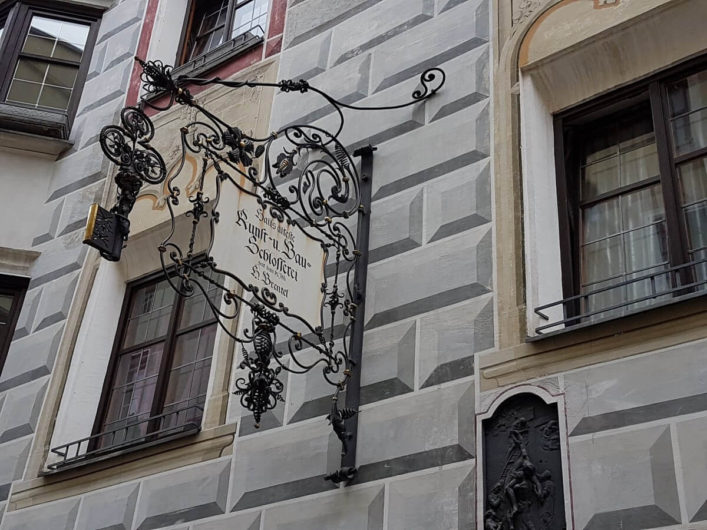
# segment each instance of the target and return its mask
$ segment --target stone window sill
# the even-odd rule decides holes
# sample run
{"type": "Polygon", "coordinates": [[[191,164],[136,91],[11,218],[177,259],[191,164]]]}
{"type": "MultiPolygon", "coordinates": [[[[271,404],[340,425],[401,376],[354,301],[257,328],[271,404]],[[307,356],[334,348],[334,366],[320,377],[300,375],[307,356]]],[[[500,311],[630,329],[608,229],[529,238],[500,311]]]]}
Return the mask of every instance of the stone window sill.
{"type": "Polygon", "coordinates": [[[8,510],[16,510],[42,503],[84,493],[109,486],[224,456],[231,452],[237,424],[233,423],[203,430],[195,434],[179,438],[165,439],[162,443],[149,446],[141,446],[130,452],[120,452],[100,461],[86,461],[80,466],[67,467],[52,473],[43,473],[37,478],[15,483],[8,504],[8,510]]]}
{"type": "Polygon", "coordinates": [[[198,77],[222,64],[247,51],[263,43],[263,37],[257,36],[250,33],[245,33],[227,42],[188,62],[173,69],[172,75],[175,79],[181,76],[190,77],[198,77]]]}
{"type": "Polygon", "coordinates": [[[0,146],[6,149],[28,152],[54,159],[73,145],[68,139],[70,130],[70,125],[68,116],[64,114],[12,105],[5,103],[0,103],[0,146]]]}
{"type": "Polygon", "coordinates": [[[560,337],[571,334],[577,334],[585,330],[592,334],[592,330],[600,330],[608,327],[614,328],[622,322],[626,323],[629,330],[633,321],[640,322],[645,320],[645,315],[659,314],[663,312],[670,314],[674,312],[670,308],[679,304],[689,304],[691,300],[698,299],[697,304],[704,304],[707,299],[707,291],[703,290],[661,302],[657,302],[647,306],[632,310],[626,314],[578,324],[570,326],[550,332],[527,336],[525,340],[529,343],[539,343],[554,337],[560,337]]]}
{"type": "MultiPolygon", "coordinates": [[[[172,71],[173,78],[184,77],[193,78],[202,76],[229,61],[262,44],[264,40],[263,37],[256,36],[251,34],[243,34],[200,56],[184,64],[174,68],[172,71]]],[[[153,102],[164,96],[163,91],[149,96],[145,95],[144,98],[149,102],[153,102]]]]}
{"type": "Polygon", "coordinates": [[[201,430],[188,430],[150,441],[139,441],[125,446],[117,450],[110,449],[104,453],[100,453],[96,455],[86,456],[76,461],[40,472],[40,476],[51,476],[68,470],[81,468],[93,465],[103,461],[115,459],[123,455],[139,452],[144,452],[146,449],[166,444],[173,441],[184,439],[196,436],[201,430]]]}
{"type": "Polygon", "coordinates": [[[66,114],[5,103],[0,103],[0,128],[36,135],[45,136],[66,140],[69,135],[70,126],[68,117],[66,114]]]}
{"type": "Polygon", "coordinates": [[[540,340],[530,341],[526,340],[499,350],[490,351],[481,355],[478,361],[479,384],[482,392],[496,388],[507,386],[596,363],[666,348],[694,340],[701,340],[707,337],[707,329],[705,325],[705,304],[707,294],[671,304],[652,308],[616,319],[597,323],[580,329],[570,329],[566,332],[544,337],[540,340]]]}
{"type": "MultiPolygon", "coordinates": [[[[0,247],[0,274],[16,275],[30,277],[30,268],[34,262],[39,257],[40,252],[29,250],[0,247]]],[[[0,143],[2,139],[0,132],[0,143]]]]}

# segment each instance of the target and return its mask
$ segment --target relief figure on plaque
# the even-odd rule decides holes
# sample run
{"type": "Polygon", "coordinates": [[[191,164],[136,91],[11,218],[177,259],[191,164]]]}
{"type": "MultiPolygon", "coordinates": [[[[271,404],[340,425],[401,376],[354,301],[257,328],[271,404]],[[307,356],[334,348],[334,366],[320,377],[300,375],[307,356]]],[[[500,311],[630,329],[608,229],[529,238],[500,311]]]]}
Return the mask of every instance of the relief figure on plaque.
{"type": "Polygon", "coordinates": [[[564,501],[562,487],[562,467],[560,453],[559,431],[556,405],[546,404],[534,394],[521,394],[510,398],[501,405],[494,416],[484,422],[484,483],[485,491],[484,530],[565,530],[564,501]]]}

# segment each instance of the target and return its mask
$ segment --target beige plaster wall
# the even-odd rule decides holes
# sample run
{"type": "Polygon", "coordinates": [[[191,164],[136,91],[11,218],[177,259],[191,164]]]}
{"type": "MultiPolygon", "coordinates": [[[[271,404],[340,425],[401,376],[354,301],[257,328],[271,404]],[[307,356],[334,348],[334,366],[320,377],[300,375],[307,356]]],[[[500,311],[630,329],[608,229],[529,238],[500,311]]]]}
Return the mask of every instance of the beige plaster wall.
{"type": "Polygon", "coordinates": [[[519,55],[519,66],[523,68],[559,53],[564,53],[576,46],[586,44],[605,32],[619,28],[625,24],[635,25],[635,18],[660,6],[675,4],[674,0],[621,0],[603,4],[594,0],[563,0],[544,11],[530,29],[520,48],[519,55]]]}
{"type": "Polygon", "coordinates": [[[616,8],[590,9],[586,2],[577,1],[559,4],[543,15],[530,30],[519,50],[519,62],[522,72],[530,76],[552,112],[568,107],[671,66],[707,50],[707,33],[704,29],[704,22],[707,18],[707,2],[690,0],[624,0],[616,8]]]}

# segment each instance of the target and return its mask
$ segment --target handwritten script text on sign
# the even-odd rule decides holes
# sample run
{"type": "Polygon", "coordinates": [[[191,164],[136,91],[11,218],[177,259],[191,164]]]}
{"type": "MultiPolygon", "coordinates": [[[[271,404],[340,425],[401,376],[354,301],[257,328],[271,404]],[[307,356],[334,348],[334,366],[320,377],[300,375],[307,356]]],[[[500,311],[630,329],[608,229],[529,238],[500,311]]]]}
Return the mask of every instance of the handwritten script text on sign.
{"type": "Polygon", "coordinates": [[[291,313],[303,318],[313,326],[321,325],[320,309],[322,300],[321,285],[324,280],[324,253],[320,243],[310,238],[297,227],[277,220],[261,207],[256,198],[246,193],[241,193],[231,188],[224,191],[219,209],[221,217],[217,227],[213,254],[220,266],[231,271],[246,284],[251,284],[262,290],[266,288],[277,296],[277,302],[285,305],[291,313]]]}
{"type": "Polygon", "coordinates": [[[278,294],[287,297],[289,292],[288,282],[291,280],[298,281],[300,271],[305,271],[312,268],[312,264],[307,257],[296,251],[295,242],[295,235],[292,228],[281,225],[276,219],[267,216],[262,208],[256,209],[256,217],[257,225],[249,221],[248,212],[244,207],[238,211],[236,224],[249,233],[248,243],[245,248],[259,259],[258,263],[252,266],[251,273],[253,279],[260,280],[278,294]]]}

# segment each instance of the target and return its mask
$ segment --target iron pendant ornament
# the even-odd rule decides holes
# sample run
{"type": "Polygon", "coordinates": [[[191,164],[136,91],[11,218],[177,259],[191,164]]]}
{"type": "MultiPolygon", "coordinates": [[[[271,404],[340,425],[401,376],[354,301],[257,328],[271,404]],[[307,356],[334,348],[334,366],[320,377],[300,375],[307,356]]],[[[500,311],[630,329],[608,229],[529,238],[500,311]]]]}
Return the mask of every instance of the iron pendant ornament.
{"type": "MultiPolygon", "coordinates": [[[[318,368],[333,388],[332,407],[327,419],[342,444],[342,468],[326,477],[336,483],[349,483],[355,476],[355,449],[368,249],[373,147],[369,146],[350,154],[339,139],[345,123],[344,109],[363,111],[395,109],[417,104],[433,96],[445,82],[445,73],[437,67],[424,71],[410,101],[386,107],[368,107],[344,104],[303,80],[274,83],[179,77],[172,77],[172,66],[136,59],[142,67],[144,96],[139,107],[126,107],[121,114],[121,124],[104,127],[99,140],[104,153],[119,168],[115,178],[118,191],[116,202],[110,211],[99,209],[111,228],[98,233],[94,226],[84,242],[99,249],[103,257],[117,262],[129,231],[128,216],[143,185],[164,184],[171,229],[157,249],[167,281],[181,297],[203,296],[223,332],[240,344],[242,376],[236,379],[234,391],[243,407],[252,413],[257,428],[265,414],[283,400],[283,372],[302,374],[318,368]],[[310,296],[320,302],[316,318],[306,317],[284,304],[286,290],[269,283],[257,284],[221,265],[213,253],[219,222],[223,220],[221,202],[232,208],[226,199],[232,191],[257,205],[261,223],[322,249],[322,279],[310,296]],[[307,124],[288,125],[263,138],[253,137],[200,105],[187,86],[221,85],[235,89],[246,87],[273,87],[292,94],[314,92],[326,100],[340,117],[335,132],[307,124]],[[168,174],[163,156],[150,144],[156,129],[143,109],[147,106],[160,113],[177,105],[189,108],[194,118],[180,128],[179,152],[175,167],[168,174]],[[183,198],[176,181],[187,169],[187,158],[200,160],[201,170],[196,183],[183,198]],[[186,201],[191,227],[188,235],[177,229],[178,207],[186,201]],[[166,104],[158,106],[153,102],[158,95],[166,104]],[[215,289],[219,296],[206,296],[215,289]],[[206,240],[205,250],[197,242],[206,240]]],[[[297,273],[278,256],[270,258],[270,265],[297,282],[297,273]]],[[[291,244],[285,256],[301,265],[302,256],[293,258],[291,244]]],[[[252,230],[243,215],[236,222],[252,230]]],[[[219,230],[232,230],[236,227],[224,226],[219,230]]],[[[269,237],[260,232],[252,232],[262,238],[269,237]]]]}

